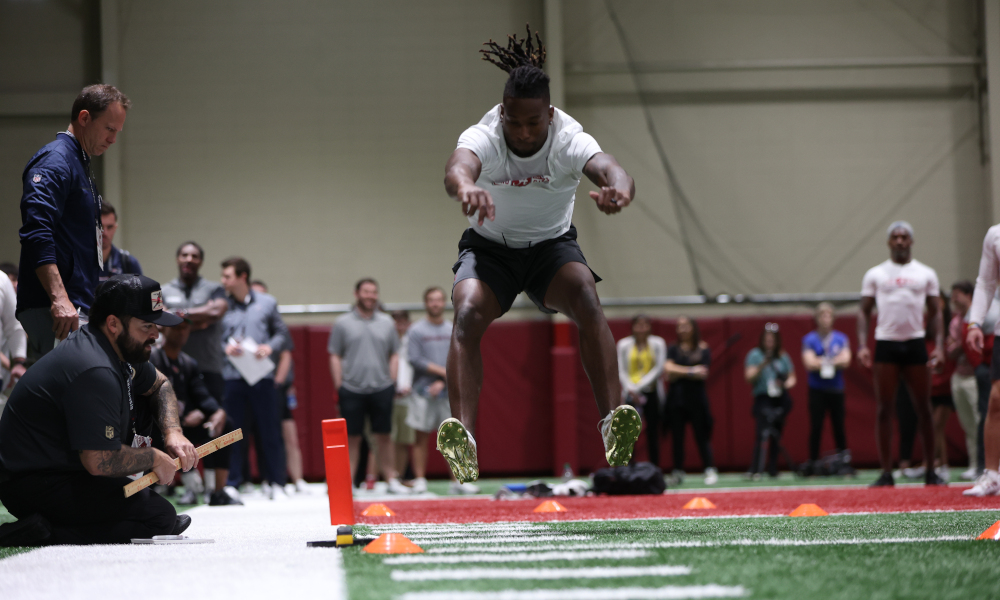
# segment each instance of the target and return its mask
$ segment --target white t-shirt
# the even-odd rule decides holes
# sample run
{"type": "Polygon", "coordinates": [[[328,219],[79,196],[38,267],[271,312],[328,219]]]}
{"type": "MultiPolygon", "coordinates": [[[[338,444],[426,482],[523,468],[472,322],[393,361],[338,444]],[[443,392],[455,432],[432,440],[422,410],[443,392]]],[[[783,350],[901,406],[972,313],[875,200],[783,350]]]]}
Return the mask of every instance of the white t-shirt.
{"type": "Polygon", "coordinates": [[[980,324],[983,328],[984,333],[1000,333],[994,329],[987,326],[996,324],[996,295],[1000,273],[1000,225],[995,225],[989,229],[984,239],[983,247],[978,276],[968,317],[968,322],[980,324]]]}
{"type": "Polygon", "coordinates": [[[556,107],[545,145],[532,157],[522,158],[510,152],[506,146],[500,119],[500,105],[496,105],[477,125],[469,128],[460,136],[457,147],[472,150],[482,163],[482,170],[476,184],[491,193],[495,206],[495,221],[486,220],[483,226],[478,226],[478,213],[469,217],[470,226],[479,234],[495,242],[514,248],[522,248],[566,233],[571,225],[576,190],[583,175],[584,165],[602,149],[593,137],[583,132],[582,125],[556,107]]]}
{"type": "Polygon", "coordinates": [[[940,296],[938,277],[934,270],[914,259],[905,264],[898,264],[888,260],[868,270],[863,279],[861,295],[875,298],[878,311],[875,339],[883,341],[903,341],[925,338],[924,318],[924,311],[927,296],[940,296]]]}

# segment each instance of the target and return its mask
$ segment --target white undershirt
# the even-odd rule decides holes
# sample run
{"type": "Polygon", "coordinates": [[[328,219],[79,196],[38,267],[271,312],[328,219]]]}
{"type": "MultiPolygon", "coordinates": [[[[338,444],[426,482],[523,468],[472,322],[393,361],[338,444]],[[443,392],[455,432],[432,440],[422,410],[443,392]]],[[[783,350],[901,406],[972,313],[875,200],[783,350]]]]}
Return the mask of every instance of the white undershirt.
{"type": "Polygon", "coordinates": [[[514,248],[522,248],[567,233],[571,224],[576,192],[586,163],[602,149],[593,137],[583,132],[582,126],[559,109],[555,109],[545,144],[538,152],[529,157],[517,157],[506,147],[497,105],[476,125],[466,130],[459,138],[458,147],[472,150],[483,164],[476,185],[490,192],[496,208],[494,221],[486,220],[483,226],[478,226],[478,214],[469,217],[470,225],[476,232],[490,240],[514,248]]]}
{"type": "Polygon", "coordinates": [[[878,311],[875,339],[883,341],[905,341],[915,339],[921,339],[925,336],[924,313],[926,298],[940,295],[938,279],[934,270],[914,259],[904,265],[888,260],[868,270],[863,279],[861,296],[875,298],[878,311]]]}
{"type": "Polygon", "coordinates": [[[995,225],[989,229],[984,239],[979,271],[968,318],[970,323],[976,323],[984,326],[984,332],[990,333],[986,326],[986,322],[991,304],[995,304],[994,300],[998,285],[998,277],[1000,277],[1000,225],[995,225]]]}

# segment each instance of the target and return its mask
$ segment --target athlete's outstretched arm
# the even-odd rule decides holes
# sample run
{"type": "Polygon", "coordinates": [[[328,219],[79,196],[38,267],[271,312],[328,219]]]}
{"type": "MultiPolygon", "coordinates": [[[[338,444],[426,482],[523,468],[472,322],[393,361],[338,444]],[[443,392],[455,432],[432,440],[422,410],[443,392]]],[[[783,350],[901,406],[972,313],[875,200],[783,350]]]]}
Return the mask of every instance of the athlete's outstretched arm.
{"type": "Polygon", "coordinates": [[[607,214],[614,214],[630,204],[635,195],[635,188],[634,181],[619,164],[612,155],[601,152],[594,155],[585,166],[583,172],[592,182],[600,188],[598,192],[590,191],[590,197],[596,202],[598,209],[607,214]]]}
{"type": "Polygon", "coordinates": [[[461,202],[463,214],[467,217],[479,212],[478,223],[481,227],[486,219],[495,220],[495,208],[489,192],[475,185],[482,168],[482,163],[475,153],[465,148],[457,148],[449,159],[446,166],[445,188],[449,196],[461,202]]]}

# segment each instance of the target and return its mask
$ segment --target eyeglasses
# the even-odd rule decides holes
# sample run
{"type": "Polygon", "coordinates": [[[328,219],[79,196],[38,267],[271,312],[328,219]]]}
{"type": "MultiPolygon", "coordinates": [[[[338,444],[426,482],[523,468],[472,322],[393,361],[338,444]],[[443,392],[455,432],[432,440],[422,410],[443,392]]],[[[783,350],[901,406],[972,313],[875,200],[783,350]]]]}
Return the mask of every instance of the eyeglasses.
{"type": "Polygon", "coordinates": [[[766,332],[777,333],[779,330],[779,326],[777,323],[769,322],[765,324],[764,329],[766,332]]]}

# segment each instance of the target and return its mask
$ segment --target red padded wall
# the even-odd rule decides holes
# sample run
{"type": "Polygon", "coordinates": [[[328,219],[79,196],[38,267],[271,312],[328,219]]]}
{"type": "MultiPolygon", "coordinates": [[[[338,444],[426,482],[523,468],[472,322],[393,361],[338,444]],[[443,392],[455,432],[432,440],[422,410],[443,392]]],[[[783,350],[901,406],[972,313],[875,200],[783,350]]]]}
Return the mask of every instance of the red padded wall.
{"type": "MultiPolygon", "coordinates": [[[[548,320],[497,322],[488,331],[482,343],[484,381],[476,430],[481,472],[486,475],[525,475],[560,472],[562,462],[570,462],[583,473],[606,465],[597,425],[599,417],[591,387],[579,359],[578,338],[574,325],[554,325],[548,320]],[[554,420],[555,398],[576,388],[575,423],[554,420]],[[575,427],[576,449],[555,451],[555,439],[572,440],[573,436],[563,428],[575,427]],[[571,344],[558,347],[553,329],[562,326],[571,344]]],[[[784,346],[795,364],[798,383],[791,393],[793,401],[783,440],[795,461],[804,461],[808,456],[808,417],[806,373],[801,364],[801,338],[814,327],[809,316],[699,318],[702,337],[712,349],[712,363],[707,390],[715,421],[713,445],[718,466],[725,470],[746,470],[755,437],[750,387],[742,375],[745,356],[757,343],[765,322],[779,322],[784,346]]],[[[322,479],[324,474],[320,421],[338,416],[326,350],[329,326],[291,327],[295,344],[296,376],[299,407],[296,414],[307,479],[322,479]]],[[[857,466],[877,465],[874,431],[875,410],[870,372],[855,363],[846,372],[846,422],[848,442],[857,466]]],[[[949,455],[955,465],[965,460],[964,437],[954,416],[948,427],[949,455]]],[[[695,472],[703,467],[689,428],[686,437],[686,470],[695,472]]],[[[447,475],[447,465],[435,450],[432,436],[428,473],[433,476],[447,475]]],[[[653,332],[673,344],[675,321],[655,319],[653,332]]],[[[848,335],[856,349],[856,319],[852,316],[838,317],[835,327],[848,335]]],[[[661,435],[661,464],[667,471],[673,467],[671,436],[661,435]]],[[[615,340],[629,334],[629,320],[621,319],[609,322],[615,340]]],[[[824,453],[833,449],[832,432],[827,420],[821,448],[824,453]]],[[[637,457],[647,458],[645,433],[637,446],[637,457]]],[[[564,404],[559,414],[571,414],[564,404]]],[[[921,457],[917,447],[913,458],[921,457]]]]}

